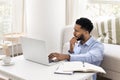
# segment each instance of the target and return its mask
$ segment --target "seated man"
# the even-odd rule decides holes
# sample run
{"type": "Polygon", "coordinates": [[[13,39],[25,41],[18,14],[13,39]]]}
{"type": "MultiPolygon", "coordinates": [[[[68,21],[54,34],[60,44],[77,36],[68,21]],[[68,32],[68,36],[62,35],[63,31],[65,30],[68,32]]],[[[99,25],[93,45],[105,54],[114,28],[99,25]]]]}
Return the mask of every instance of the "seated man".
{"type": "MultiPolygon", "coordinates": [[[[85,18],[79,18],[81,19],[77,19],[76,22],[74,29],[74,36],[70,41],[70,49],[68,50],[69,54],[63,54],[55,52],[50,54],[48,57],[49,57],[49,61],[50,60],[55,57],[56,57],[58,61],[64,60],[73,61],[81,61],[90,63],[98,66],[100,65],[102,60],[103,60],[103,54],[104,48],[103,44],[95,40],[90,34],[90,32],[91,32],[93,28],[93,24],[92,23],[89,19],[85,18]]],[[[96,75],[93,76],[94,80],[96,80],[96,75]]]]}

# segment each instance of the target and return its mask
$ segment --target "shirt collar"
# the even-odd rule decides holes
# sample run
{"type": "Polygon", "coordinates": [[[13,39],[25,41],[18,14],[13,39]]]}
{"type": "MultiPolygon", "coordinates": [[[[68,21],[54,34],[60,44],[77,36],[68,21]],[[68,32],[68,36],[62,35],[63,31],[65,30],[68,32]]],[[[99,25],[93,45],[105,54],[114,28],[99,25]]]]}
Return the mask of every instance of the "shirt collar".
{"type": "MultiPolygon", "coordinates": [[[[94,40],[95,39],[91,36],[83,45],[85,45],[89,46],[94,40]]],[[[79,45],[82,45],[80,43],[79,41],[79,45]]]]}

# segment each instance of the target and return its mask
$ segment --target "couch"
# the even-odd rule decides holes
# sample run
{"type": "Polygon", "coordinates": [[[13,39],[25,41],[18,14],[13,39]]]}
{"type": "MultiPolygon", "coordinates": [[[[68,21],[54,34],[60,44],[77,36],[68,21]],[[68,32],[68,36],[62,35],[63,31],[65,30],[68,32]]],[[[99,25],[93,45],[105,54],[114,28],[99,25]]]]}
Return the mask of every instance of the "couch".
{"type": "MultiPolygon", "coordinates": [[[[102,43],[104,44],[104,50],[105,48],[104,53],[104,60],[102,62],[101,67],[103,67],[107,73],[108,74],[98,74],[102,76],[103,76],[112,80],[120,80],[120,54],[119,56],[120,52],[120,46],[118,45],[110,44],[106,43],[102,43]]],[[[68,54],[69,44],[69,40],[72,38],[73,34],[73,29],[74,25],[68,25],[70,26],[66,26],[63,30],[62,35],[62,53],[68,54]]],[[[99,40],[98,31],[96,27],[95,27],[92,32],[91,35],[92,35],[97,39],[99,40]]]]}

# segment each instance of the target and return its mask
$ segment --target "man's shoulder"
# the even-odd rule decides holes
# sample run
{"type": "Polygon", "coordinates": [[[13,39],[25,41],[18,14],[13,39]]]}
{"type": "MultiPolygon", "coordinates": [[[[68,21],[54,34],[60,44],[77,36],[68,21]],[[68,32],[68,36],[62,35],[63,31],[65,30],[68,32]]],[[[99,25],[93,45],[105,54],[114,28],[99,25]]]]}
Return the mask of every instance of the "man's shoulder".
{"type": "Polygon", "coordinates": [[[93,37],[93,38],[94,45],[98,46],[96,45],[103,46],[104,46],[102,42],[99,41],[93,37]]]}
{"type": "Polygon", "coordinates": [[[104,49],[104,47],[103,43],[100,42],[96,40],[95,48],[96,47],[100,49],[104,49]]]}

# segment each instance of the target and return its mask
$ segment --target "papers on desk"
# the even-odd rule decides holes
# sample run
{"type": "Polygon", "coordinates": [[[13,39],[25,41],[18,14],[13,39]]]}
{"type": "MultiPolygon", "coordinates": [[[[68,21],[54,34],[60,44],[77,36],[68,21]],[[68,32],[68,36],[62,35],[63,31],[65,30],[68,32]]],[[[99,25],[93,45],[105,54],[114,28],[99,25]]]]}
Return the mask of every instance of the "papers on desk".
{"type": "Polygon", "coordinates": [[[89,72],[100,73],[104,73],[105,74],[106,73],[104,69],[101,67],[88,63],[85,62],[85,63],[78,61],[75,61],[71,62],[64,62],[58,66],[58,67],[54,73],[61,74],[72,74],[77,71],[78,72],[89,72]]]}

